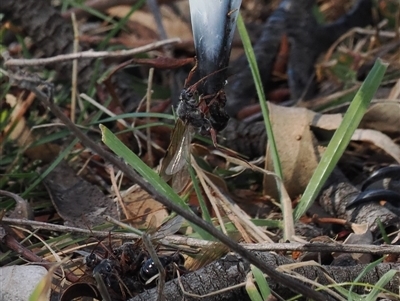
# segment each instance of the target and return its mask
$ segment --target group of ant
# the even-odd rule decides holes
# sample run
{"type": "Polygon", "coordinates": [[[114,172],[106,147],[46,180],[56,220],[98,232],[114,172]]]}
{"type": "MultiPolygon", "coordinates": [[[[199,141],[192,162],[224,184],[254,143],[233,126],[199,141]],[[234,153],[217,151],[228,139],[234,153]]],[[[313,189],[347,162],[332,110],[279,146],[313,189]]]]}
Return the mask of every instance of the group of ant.
{"type": "MultiPolygon", "coordinates": [[[[146,289],[152,288],[156,286],[157,281],[153,281],[157,278],[159,271],[154,261],[141,243],[126,243],[117,248],[113,249],[112,254],[106,258],[102,259],[94,253],[86,256],[85,263],[97,281],[103,282],[105,287],[114,300],[124,300],[142,292],[146,289]]],[[[216,93],[209,95],[199,95],[198,90],[198,85],[211,76],[223,70],[219,70],[204,77],[191,86],[187,87],[197,67],[197,61],[196,64],[190,72],[180,96],[176,112],[178,117],[187,125],[191,125],[200,135],[210,135],[215,146],[217,146],[216,133],[226,127],[229,117],[224,109],[226,101],[225,93],[222,88],[216,93]]],[[[181,274],[187,272],[184,267],[185,259],[178,251],[170,255],[162,254],[156,254],[165,271],[165,280],[168,281],[176,278],[178,270],[181,274]]]]}
{"type": "MultiPolygon", "coordinates": [[[[112,300],[126,300],[133,297],[147,289],[155,287],[157,283],[156,279],[159,272],[153,260],[150,256],[148,251],[139,243],[125,243],[119,247],[112,250],[112,254],[103,259],[93,252],[85,258],[85,262],[88,272],[91,272],[95,279],[103,283],[108,293],[112,298],[112,300]]],[[[157,254],[159,260],[163,266],[165,271],[165,280],[168,281],[177,277],[177,269],[183,275],[186,271],[184,267],[185,259],[179,252],[175,252],[169,255],[163,254],[157,254]]]]}
{"type": "Polygon", "coordinates": [[[197,132],[204,136],[210,135],[215,146],[217,145],[216,137],[216,133],[224,129],[228,122],[230,117],[225,111],[226,98],[225,93],[222,88],[216,93],[209,95],[199,95],[198,90],[198,86],[204,81],[215,74],[224,70],[223,68],[204,77],[189,87],[186,86],[192,78],[197,68],[197,59],[196,64],[192,69],[185,83],[184,88],[181,92],[176,112],[178,117],[184,122],[189,124],[198,131],[197,132]]]}

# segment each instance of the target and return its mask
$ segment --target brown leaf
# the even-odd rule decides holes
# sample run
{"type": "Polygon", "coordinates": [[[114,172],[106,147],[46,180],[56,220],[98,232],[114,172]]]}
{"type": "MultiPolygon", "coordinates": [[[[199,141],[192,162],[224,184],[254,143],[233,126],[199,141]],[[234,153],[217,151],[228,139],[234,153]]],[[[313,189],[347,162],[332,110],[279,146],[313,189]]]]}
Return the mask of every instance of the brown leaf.
{"type": "MultiPolygon", "coordinates": [[[[313,134],[310,130],[310,123],[316,113],[303,108],[290,108],[269,104],[272,126],[281,162],[284,184],[290,196],[295,197],[303,192],[311,177],[319,161],[319,152],[317,142],[313,134]]],[[[268,176],[265,187],[275,187],[275,180],[268,176]]],[[[273,170],[272,158],[268,155],[267,166],[267,170],[273,170]]],[[[277,194],[271,190],[266,193],[277,199],[277,194]]]]}
{"type": "Polygon", "coordinates": [[[374,104],[368,109],[363,118],[360,125],[360,128],[365,128],[374,129],[382,132],[391,133],[400,133],[400,102],[396,101],[388,101],[386,102],[374,104]]]}
{"type": "MultiPolygon", "coordinates": [[[[160,6],[161,12],[163,17],[162,21],[167,35],[169,37],[179,37],[183,40],[192,40],[192,33],[189,24],[185,22],[178,16],[174,12],[170,7],[164,6],[160,6]]],[[[155,33],[158,32],[156,24],[154,17],[152,13],[140,10],[135,12],[130,16],[130,20],[140,24],[144,27],[155,33]]],[[[130,6],[116,6],[107,10],[107,12],[112,16],[121,18],[125,17],[128,12],[131,8],[130,6]]]]}
{"type": "Polygon", "coordinates": [[[149,228],[150,220],[153,219],[151,223],[156,222],[151,226],[159,227],[167,216],[169,215],[168,212],[163,205],[155,200],[146,192],[139,187],[140,186],[135,185],[128,195],[123,196],[123,200],[126,206],[126,210],[129,216],[127,217],[130,221],[131,225],[137,228],[149,228]]]}
{"type": "Polygon", "coordinates": [[[57,167],[55,167],[43,181],[43,182],[51,197],[51,199],[58,213],[64,220],[66,224],[82,228],[92,227],[105,223],[104,215],[109,215],[119,220],[116,204],[111,198],[107,196],[96,186],[77,176],[75,171],[63,160],[57,167]]]}

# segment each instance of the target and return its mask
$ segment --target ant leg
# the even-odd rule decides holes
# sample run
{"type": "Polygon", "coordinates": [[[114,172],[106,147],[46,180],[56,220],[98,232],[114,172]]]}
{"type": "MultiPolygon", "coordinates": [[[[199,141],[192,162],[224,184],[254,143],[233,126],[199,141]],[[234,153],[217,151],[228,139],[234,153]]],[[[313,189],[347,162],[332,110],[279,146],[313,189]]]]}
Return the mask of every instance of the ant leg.
{"type": "Polygon", "coordinates": [[[210,131],[211,138],[213,143],[214,147],[218,149],[217,134],[216,130],[213,128],[211,128],[210,131]]]}
{"type": "Polygon", "coordinates": [[[208,96],[204,97],[202,95],[199,97],[199,101],[197,105],[197,106],[199,109],[203,114],[207,114],[209,110],[209,108],[206,101],[205,100],[207,97],[208,96]]]}
{"type": "Polygon", "coordinates": [[[208,95],[204,97],[203,96],[203,101],[204,100],[207,107],[209,108],[216,103],[220,108],[220,106],[219,102],[217,98],[219,94],[211,94],[213,95],[208,95]]]}
{"type": "MultiPolygon", "coordinates": [[[[205,76],[195,83],[188,88],[186,89],[193,92],[197,90],[198,85],[208,78],[214,75],[219,72],[223,71],[224,70],[228,68],[224,68],[219,70],[218,70],[210,74],[205,76]]],[[[197,59],[196,58],[196,63],[195,65],[190,72],[185,82],[185,88],[187,87],[187,83],[189,82],[195,71],[197,69],[198,63],[197,59]]]]}
{"type": "Polygon", "coordinates": [[[197,57],[194,57],[195,61],[195,65],[194,66],[189,73],[187,79],[186,79],[184,84],[184,88],[187,88],[187,84],[190,83],[191,80],[198,66],[198,62],[197,57]]]}
{"type": "Polygon", "coordinates": [[[212,105],[216,102],[217,102],[219,107],[224,107],[226,102],[226,98],[225,93],[222,88],[221,90],[217,92],[217,93],[213,95],[209,95],[209,99],[210,98],[212,99],[207,103],[209,107],[210,106],[212,105]]]}

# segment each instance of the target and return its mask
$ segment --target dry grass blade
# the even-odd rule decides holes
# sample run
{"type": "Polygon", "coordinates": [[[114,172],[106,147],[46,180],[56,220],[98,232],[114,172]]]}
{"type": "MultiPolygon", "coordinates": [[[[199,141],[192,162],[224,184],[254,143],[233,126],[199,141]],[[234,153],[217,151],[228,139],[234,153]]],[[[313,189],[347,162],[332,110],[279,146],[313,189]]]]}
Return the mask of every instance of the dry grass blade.
{"type": "MultiPolygon", "coordinates": [[[[238,227],[238,231],[242,227],[247,230],[247,234],[242,233],[246,238],[249,234],[254,239],[259,242],[267,241],[268,242],[273,242],[264,232],[260,230],[260,228],[254,225],[251,221],[248,215],[227,197],[213,182],[208,175],[197,166],[196,169],[198,175],[204,179],[207,185],[211,187],[216,195],[225,208],[226,213],[231,213],[227,215],[231,217],[233,213],[236,217],[233,219],[231,219],[234,224],[237,224],[237,218],[240,222],[240,226],[238,227]]],[[[195,163],[192,164],[195,165],[195,163]]]]}
{"type": "Polygon", "coordinates": [[[220,212],[219,207],[218,207],[214,196],[205,181],[203,172],[202,174],[200,168],[194,159],[192,159],[192,165],[199,179],[201,184],[216,215],[220,226],[222,231],[225,235],[227,235],[227,231],[220,212]]]}
{"type": "MultiPolygon", "coordinates": [[[[292,277],[316,287],[324,291],[325,291],[337,300],[341,301],[345,301],[347,300],[331,289],[323,285],[322,285],[316,281],[311,280],[298,273],[294,271],[294,269],[303,267],[312,266],[317,266],[321,268],[323,271],[323,267],[317,263],[313,261],[306,261],[308,262],[303,262],[291,264],[288,264],[279,266],[278,270],[291,274],[292,277]]],[[[328,273],[324,273],[325,276],[333,283],[335,283],[333,279],[329,277],[328,273]]]]}
{"type": "Polygon", "coordinates": [[[52,282],[53,277],[54,273],[58,267],[61,263],[62,262],[55,264],[49,269],[49,270],[47,274],[39,283],[29,298],[29,301],[48,301],[49,299],[52,282]]]}
{"type": "Polygon", "coordinates": [[[237,165],[244,169],[248,169],[250,168],[255,171],[259,172],[265,175],[272,176],[276,181],[277,188],[279,192],[281,197],[280,202],[281,204],[285,204],[283,212],[284,228],[284,240],[292,240],[294,237],[294,223],[292,215],[291,204],[291,200],[283,184],[283,183],[275,173],[268,171],[253,164],[228,155],[220,151],[215,150],[213,153],[226,159],[227,161],[237,165]]]}

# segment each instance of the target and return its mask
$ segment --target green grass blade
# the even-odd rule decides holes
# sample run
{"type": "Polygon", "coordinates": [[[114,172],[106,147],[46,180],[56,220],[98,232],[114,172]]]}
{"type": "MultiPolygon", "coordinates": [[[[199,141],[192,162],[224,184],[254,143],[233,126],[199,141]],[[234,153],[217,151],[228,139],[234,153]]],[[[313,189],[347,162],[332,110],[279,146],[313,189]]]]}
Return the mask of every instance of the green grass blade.
{"type": "Polygon", "coordinates": [[[137,10],[144,5],[146,1],[144,0],[139,0],[133,5],[131,7],[127,14],[118,21],[115,25],[98,46],[98,49],[104,49],[109,43],[110,39],[116,35],[125,25],[129,20],[130,16],[137,10]]]}
{"type": "MultiPolygon", "coordinates": [[[[102,141],[117,155],[122,158],[134,169],[147,181],[160,193],[181,207],[188,211],[191,211],[190,207],[185,203],[167,183],[153,170],[148,166],[134,153],[125,145],[107,128],[103,125],[99,125],[102,133],[102,141]]],[[[199,227],[191,223],[192,228],[204,239],[210,240],[211,237],[210,234],[199,227]]]]}
{"type": "MultiPolygon", "coordinates": [[[[354,282],[350,287],[349,292],[352,293],[354,287],[354,283],[360,282],[361,279],[369,272],[373,269],[379,264],[383,261],[383,258],[381,258],[367,265],[364,269],[357,277],[354,281],[354,282]]],[[[351,297],[350,293],[348,299],[350,301],[354,300],[351,297]]]]}
{"type": "Polygon", "coordinates": [[[336,165],[349,143],[354,132],[358,126],[382,80],[384,74],[387,68],[388,64],[379,59],[378,59],[351,103],[339,127],[334,134],[315,171],[299,203],[294,212],[294,217],[297,221],[310,207],[336,165]]]}
{"type": "Polygon", "coordinates": [[[28,301],[47,301],[50,294],[51,289],[51,285],[54,272],[60,264],[55,264],[50,268],[48,272],[39,282],[29,297],[28,301]]]}
{"type": "Polygon", "coordinates": [[[348,300],[357,301],[364,301],[364,297],[360,295],[353,292],[351,292],[345,288],[338,285],[339,286],[333,286],[336,291],[337,291],[343,296],[348,298],[348,300]]]}
{"type": "Polygon", "coordinates": [[[376,301],[379,294],[382,290],[380,289],[382,288],[393,279],[398,272],[399,271],[394,270],[390,270],[384,274],[374,286],[374,287],[370,293],[366,296],[365,301],[376,301]]]}
{"type": "Polygon", "coordinates": [[[174,116],[170,114],[160,113],[139,112],[134,112],[132,113],[127,113],[118,115],[111,117],[107,117],[97,121],[91,122],[90,125],[91,125],[110,122],[121,119],[136,118],[158,118],[162,119],[175,120],[174,116]]]}
{"type": "Polygon", "coordinates": [[[255,280],[262,297],[262,300],[268,300],[271,294],[271,291],[267,281],[261,270],[256,267],[257,266],[251,265],[251,270],[253,274],[255,280]]]}
{"type": "MultiPolygon", "coordinates": [[[[79,9],[88,13],[93,16],[94,16],[103,21],[111,24],[115,25],[118,23],[111,17],[113,16],[108,16],[99,11],[88,6],[83,3],[79,3],[79,1],[70,1],[69,5],[74,8],[79,9]]],[[[63,7],[62,12],[65,12],[68,8],[69,7],[65,7],[65,10],[63,7]]]]}
{"type": "Polygon", "coordinates": [[[377,224],[379,228],[382,238],[385,243],[389,245],[391,244],[391,242],[386,230],[385,226],[378,217],[377,222],[377,224]]]}
{"type": "Polygon", "coordinates": [[[283,179],[281,166],[278,152],[275,141],[274,135],[273,135],[271,122],[269,116],[269,111],[266,103],[266,99],[255,55],[252,47],[251,42],[240,13],[237,20],[237,25],[238,29],[249,64],[253,77],[264,119],[267,134],[270,147],[274,170],[280,179],[283,179]]]}
{"type": "Polygon", "coordinates": [[[251,301],[263,301],[263,299],[255,284],[254,283],[252,278],[251,275],[247,277],[246,283],[245,285],[246,291],[251,301]]]}
{"type": "Polygon", "coordinates": [[[197,180],[195,172],[192,166],[190,164],[189,166],[188,165],[189,169],[190,176],[192,180],[193,186],[195,190],[198,200],[202,212],[202,216],[204,220],[210,223],[212,223],[212,221],[211,216],[209,212],[205,201],[203,197],[202,192],[199,185],[199,181],[197,180]]]}

